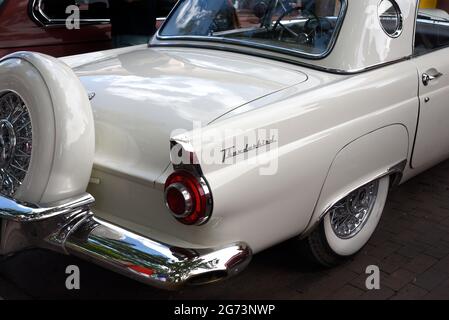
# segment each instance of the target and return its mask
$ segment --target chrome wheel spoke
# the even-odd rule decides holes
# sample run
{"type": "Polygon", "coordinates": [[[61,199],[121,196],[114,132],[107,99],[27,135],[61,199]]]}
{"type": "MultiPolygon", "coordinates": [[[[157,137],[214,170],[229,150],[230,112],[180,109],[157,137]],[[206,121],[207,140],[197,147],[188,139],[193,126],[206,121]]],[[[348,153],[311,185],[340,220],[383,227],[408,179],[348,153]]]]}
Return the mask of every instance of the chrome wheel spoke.
{"type": "Polygon", "coordinates": [[[346,239],[353,237],[362,229],[369,217],[376,201],[379,181],[374,181],[364,186],[363,186],[350,194],[345,198],[333,206],[329,211],[331,226],[334,232],[339,238],[346,239]]]}
{"type": "MultiPolygon", "coordinates": [[[[14,125],[17,120],[22,116],[25,111],[23,108],[22,109],[21,107],[20,112],[18,115],[11,119],[11,124],[13,124],[14,125]]],[[[11,117],[14,116],[16,110],[20,110],[19,109],[16,108],[16,109],[11,116],[11,117]]]]}
{"type": "Polygon", "coordinates": [[[15,174],[8,172],[10,171],[6,171],[6,173],[8,176],[9,177],[16,181],[17,183],[21,183],[21,180],[14,175],[15,174]]]}
{"type": "Polygon", "coordinates": [[[0,95],[0,193],[12,197],[23,182],[27,173],[31,159],[32,143],[32,134],[31,119],[27,108],[24,102],[16,93],[11,92],[7,92],[0,95]]]}

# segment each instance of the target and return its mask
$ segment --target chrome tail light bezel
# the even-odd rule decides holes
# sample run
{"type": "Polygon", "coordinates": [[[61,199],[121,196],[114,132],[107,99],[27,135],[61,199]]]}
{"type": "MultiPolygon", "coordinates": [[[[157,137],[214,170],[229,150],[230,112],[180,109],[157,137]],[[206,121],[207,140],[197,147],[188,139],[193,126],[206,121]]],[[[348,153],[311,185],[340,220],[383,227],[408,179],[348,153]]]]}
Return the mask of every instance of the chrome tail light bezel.
{"type": "MultiPolygon", "coordinates": [[[[166,206],[174,218],[183,224],[200,226],[208,222],[213,212],[213,199],[210,186],[205,178],[200,165],[196,160],[197,158],[191,146],[185,147],[184,144],[171,140],[171,151],[175,148],[179,148],[180,152],[185,153],[186,157],[185,158],[191,161],[188,163],[175,163],[171,158],[174,170],[171,175],[169,175],[166,181],[164,191],[164,200],[166,206]],[[179,214],[171,210],[167,200],[168,191],[173,188],[177,188],[181,192],[188,188],[181,183],[168,183],[174,175],[183,173],[190,176],[193,181],[194,178],[196,186],[200,193],[203,201],[204,201],[203,210],[197,220],[188,222],[188,220],[195,211],[195,201],[192,205],[192,210],[187,210],[189,206],[188,200],[186,197],[186,209],[183,214],[179,214]]],[[[189,194],[192,198],[192,195],[189,191],[189,194]]]]}

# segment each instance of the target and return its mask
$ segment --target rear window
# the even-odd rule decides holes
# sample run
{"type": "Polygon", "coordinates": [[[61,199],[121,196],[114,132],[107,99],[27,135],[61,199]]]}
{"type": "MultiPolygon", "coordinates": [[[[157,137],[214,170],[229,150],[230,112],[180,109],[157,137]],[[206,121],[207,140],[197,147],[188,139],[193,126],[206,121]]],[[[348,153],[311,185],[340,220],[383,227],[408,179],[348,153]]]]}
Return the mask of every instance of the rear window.
{"type": "Polygon", "coordinates": [[[288,51],[307,56],[323,56],[331,50],[343,20],[346,8],[346,0],[311,0],[303,1],[281,0],[180,0],[163,28],[159,33],[159,37],[165,40],[176,39],[186,39],[204,41],[224,42],[283,51],[288,51]]]}

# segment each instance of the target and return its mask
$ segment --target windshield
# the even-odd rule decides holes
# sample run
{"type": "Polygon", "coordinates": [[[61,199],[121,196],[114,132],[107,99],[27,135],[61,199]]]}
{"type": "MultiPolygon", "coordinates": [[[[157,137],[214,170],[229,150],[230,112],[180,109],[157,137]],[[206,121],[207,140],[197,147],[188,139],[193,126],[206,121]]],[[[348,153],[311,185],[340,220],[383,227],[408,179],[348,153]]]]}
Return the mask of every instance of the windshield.
{"type": "Polygon", "coordinates": [[[225,42],[291,52],[307,56],[323,56],[329,52],[340,28],[346,8],[346,0],[181,0],[175,8],[159,33],[159,38],[168,39],[188,39],[225,42]]]}

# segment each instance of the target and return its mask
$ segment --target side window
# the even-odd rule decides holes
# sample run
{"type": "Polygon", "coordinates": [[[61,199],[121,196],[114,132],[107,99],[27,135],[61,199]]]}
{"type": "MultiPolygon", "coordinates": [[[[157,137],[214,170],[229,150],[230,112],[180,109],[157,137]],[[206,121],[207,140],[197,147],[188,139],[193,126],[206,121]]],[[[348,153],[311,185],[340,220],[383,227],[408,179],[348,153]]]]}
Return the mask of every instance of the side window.
{"type": "Polygon", "coordinates": [[[415,55],[420,55],[449,46],[449,0],[421,0],[419,7],[416,25],[415,46],[415,55]]]}
{"type": "Polygon", "coordinates": [[[34,18],[44,25],[58,25],[65,24],[66,18],[70,15],[66,13],[66,8],[69,6],[76,5],[80,11],[80,23],[96,23],[109,22],[109,0],[33,0],[31,9],[34,18]]]}

